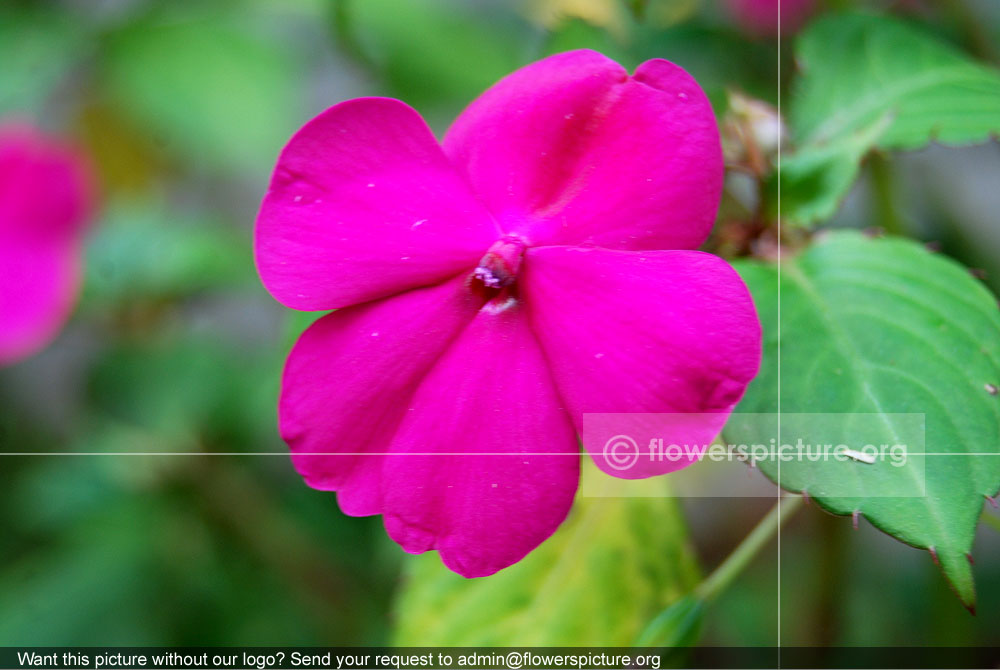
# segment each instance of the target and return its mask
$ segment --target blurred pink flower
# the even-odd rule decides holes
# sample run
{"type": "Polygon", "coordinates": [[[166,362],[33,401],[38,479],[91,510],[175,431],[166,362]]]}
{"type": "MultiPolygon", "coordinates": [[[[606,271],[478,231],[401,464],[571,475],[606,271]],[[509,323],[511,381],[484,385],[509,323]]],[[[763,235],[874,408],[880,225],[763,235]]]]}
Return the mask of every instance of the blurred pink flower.
{"type": "Polygon", "coordinates": [[[0,125],[0,365],[8,364],[37,352],[54,338],[72,310],[79,289],[83,234],[90,207],[90,176],[83,160],[72,150],[26,125],[0,125]]]}
{"type": "MultiPolygon", "coordinates": [[[[686,438],[710,441],[759,368],[760,331],[752,301],[739,276],[718,257],[695,251],[710,232],[720,197],[723,167],[716,121],[705,95],[688,73],[664,60],[647,61],[632,74],[597,52],[579,51],[551,56],[505,77],[462,112],[440,146],[417,112],[398,100],[365,97],[336,105],[306,124],[284,147],[256,222],[256,256],[261,279],[277,300],[297,310],[341,309],[320,319],[301,336],[286,363],[279,409],[281,434],[291,447],[294,464],[311,487],[337,491],[341,510],[350,515],[382,514],[388,534],[411,554],[437,549],[449,568],[468,577],[488,575],[521,559],[555,530],[571,507],[579,476],[578,438],[584,412],[712,412],[686,438]]],[[[653,462],[623,472],[596,456],[599,467],[617,476],[646,477],[683,467],[687,462],[653,462]]]]}
{"type": "Polygon", "coordinates": [[[741,29],[754,36],[771,37],[779,35],[779,16],[780,18],[780,35],[792,35],[803,27],[815,9],[816,0],[727,0],[730,12],[741,29]]]}

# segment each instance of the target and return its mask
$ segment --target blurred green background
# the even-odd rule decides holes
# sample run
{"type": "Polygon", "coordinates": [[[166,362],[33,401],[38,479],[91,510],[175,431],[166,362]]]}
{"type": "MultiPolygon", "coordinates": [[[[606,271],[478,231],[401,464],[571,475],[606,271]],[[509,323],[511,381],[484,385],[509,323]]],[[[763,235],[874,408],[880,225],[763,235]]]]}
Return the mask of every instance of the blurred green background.
{"type": "MultiPolygon", "coordinates": [[[[4,2],[0,8],[0,118],[22,117],[82,145],[93,161],[101,187],[101,206],[88,242],[84,293],[71,323],[47,351],[0,372],[0,450],[7,452],[86,452],[99,456],[7,456],[0,458],[0,645],[292,645],[385,644],[393,640],[395,595],[413,561],[385,537],[379,518],[353,519],[339,513],[333,495],[307,489],[284,456],[254,454],[285,451],[276,433],[275,407],[281,366],[289,345],[315,315],[290,313],[271,300],[256,278],[251,245],[252,224],[278,150],[299,125],[335,102],[363,95],[399,96],[422,112],[438,133],[477,94],[505,73],[554,51],[594,47],[632,68],[649,57],[667,57],[689,70],[707,90],[721,119],[730,117],[730,91],[774,105],[789,82],[778,80],[779,41],[743,34],[717,0],[344,0],[232,1],[68,0],[64,2],[4,2]],[[116,456],[120,452],[172,452],[171,456],[116,456]]],[[[777,546],[772,543],[709,611],[700,643],[711,645],[773,645],[779,628],[785,645],[1000,645],[1000,534],[983,528],[977,541],[979,616],[967,615],[927,557],[863,525],[859,530],[812,507],[802,510],[781,535],[781,622],[777,600],[777,546]]],[[[870,165],[832,224],[848,227],[889,212],[903,230],[986,272],[994,290],[1000,289],[999,146],[995,143],[964,150],[933,148],[890,160],[874,177],[892,179],[893,189],[875,188],[870,165]]],[[[1000,4],[990,0],[867,3],[900,13],[985,60],[998,61],[1000,4]]],[[[700,497],[682,499],[691,545],[704,572],[724,558],[772,504],[773,499],[700,497]]],[[[612,575],[580,572],[549,597],[619,589],[612,575]]],[[[609,620],[634,616],[632,601],[621,596],[605,614],[609,620]]],[[[721,216],[739,218],[739,184],[734,181],[721,216]]],[[[785,75],[795,70],[787,41],[781,53],[785,75]]],[[[821,2],[821,11],[859,3],[821,2]]],[[[670,530],[684,544],[685,530],[670,530]]]]}

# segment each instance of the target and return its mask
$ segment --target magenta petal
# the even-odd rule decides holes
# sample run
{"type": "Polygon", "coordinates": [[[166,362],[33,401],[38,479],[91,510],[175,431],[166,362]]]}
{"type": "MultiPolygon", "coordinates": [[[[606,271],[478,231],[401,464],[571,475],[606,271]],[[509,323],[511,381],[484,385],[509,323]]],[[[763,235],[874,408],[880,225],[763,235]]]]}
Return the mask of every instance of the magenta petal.
{"type": "Polygon", "coordinates": [[[380,513],[381,464],[392,437],[409,406],[409,399],[429,369],[467,323],[473,319],[480,302],[464,286],[464,278],[457,278],[438,286],[417,289],[386,299],[340,310],[320,319],[300,336],[286,363],[279,409],[281,435],[291,447],[293,464],[312,488],[338,491],[338,502],[345,513],[358,516],[380,513]]]}
{"type": "Polygon", "coordinates": [[[90,180],[84,162],[71,150],[53,143],[28,127],[6,127],[0,130],[0,365],[12,362],[38,351],[53,338],[66,320],[75,302],[79,287],[83,232],[90,207],[90,180]]]}
{"type": "Polygon", "coordinates": [[[414,110],[400,101],[382,98],[363,98],[338,104],[313,119],[294,136],[282,152],[256,222],[256,253],[258,268],[265,286],[280,302],[295,309],[314,310],[338,308],[440,281],[474,265],[497,236],[497,226],[449,163],[426,124],[414,110]]]}
{"type": "MultiPolygon", "coordinates": [[[[700,423],[686,419],[676,424],[683,428],[680,438],[689,443],[708,443],[758,371],[761,353],[761,330],[750,295],[737,273],[720,258],[697,251],[624,252],[593,248],[545,247],[528,250],[524,263],[523,292],[533,328],[541,342],[560,392],[579,430],[584,413],[706,413],[700,423]]],[[[638,478],[671,471],[687,462],[642,462],[624,473],[595,457],[600,468],[619,477],[638,478]]]]}
{"type": "Polygon", "coordinates": [[[486,576],[518,561],[550,535],[564,519],[572,503],[579,476],[578,444],[571,424],[555,392],[548,369],[520,306],[491,303],[484,308],[424,381],[410,404],[411,411],[398,432],[384,471],[383,502],[386,528],[392,538],[411,554],[437,549],[447,567],[467,577],[486,576]]]}
{"type": "Polygon", "coordinates": [[[615,249],[696,248],[706,239],[716,214],[722,186],[723,162],[715,116],[703,91],[684,70],[664,60],[647,61],[630,77],[620,65],[593,51],[576,51],[555,55],[514,72],[492,87],[464,111],[448,132],[443,146],[455,164],[463,166],[473,187],[495,215],[506,232],[524,235],[532,245],[589,243],[615,249]]]}

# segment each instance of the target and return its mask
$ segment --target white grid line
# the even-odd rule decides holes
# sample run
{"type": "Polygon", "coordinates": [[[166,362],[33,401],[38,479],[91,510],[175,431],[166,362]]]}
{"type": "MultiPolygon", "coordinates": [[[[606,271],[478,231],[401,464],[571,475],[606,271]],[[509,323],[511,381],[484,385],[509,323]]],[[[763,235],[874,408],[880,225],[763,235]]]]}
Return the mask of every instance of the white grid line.
{"type": "MultiPolygon", "coordinates": [[[[567,452],[387,452],[293,452],[286,450],[277,452],[209,452],[191,451],[169,452],[0,452],[0,457],[55,456],[228,456],[403,456],[579,456],[590,455],[587,451],[567,452]]],[[[951,452],[920,452],[907,454],[907,458],[928,457],[1000,457],[1000,452],[955,453],[951,452]]],[[[705,462],[713,462],[713,458],[708,457],[699,459],[705,462]]],[[[783,459],[777,459],[779,468],[783,459]]],[[[686,457],[677,460],[687,460],[686,457]]],[[[742,459],[732,459],[738,461],[742,459]]]]}
{"type": "MultiPolygon", "coordinates": [[[[782,133],[778,132],[778,149],[776,161],[777,177],[777,298],[777,404],[778,443],[781,444],[781,286],[782,238],[781,179],[782,133]]],[[[777,530],[777,669],[781,669],[781,537],[782,521],[781,517],[782,491],[780,487],[781,477],[781,462],[779,458],[777,472],[777,506],[778,511],[777,530]]],[[[781,0],[778,0],[778,14],[777,19],[778,31],[777,76],[777,105],[779,124],[782,123],[781,70],[781,0]]]]}

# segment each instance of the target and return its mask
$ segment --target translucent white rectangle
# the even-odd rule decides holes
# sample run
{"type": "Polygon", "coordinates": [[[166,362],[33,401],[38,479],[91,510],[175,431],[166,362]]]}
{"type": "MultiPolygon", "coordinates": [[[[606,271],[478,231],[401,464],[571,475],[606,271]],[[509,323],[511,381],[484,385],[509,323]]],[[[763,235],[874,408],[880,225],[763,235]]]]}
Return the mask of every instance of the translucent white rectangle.
{"type": "Polygon", "coordinates": [[[862,498],[908,498],[924,496],[927,459],[975,458],[953,446],[943,453],[927,454],[925,447],[925,414],[826,413],[822,414],[703,414],[585,413],[582,438],[584,449],[604,473],[626,481],[610,487],[598,478],[584,478],[580,494],[597,497],[662,495],[662,488],[640,486],[629,481],[665,473],[672,494],[681,497],[773,497],[778,494],[773,481],[780,479],[783,488],[817,497],[862,498]],[[722,424],[726,427],[715,439],[691,440],[722,424]]]}

